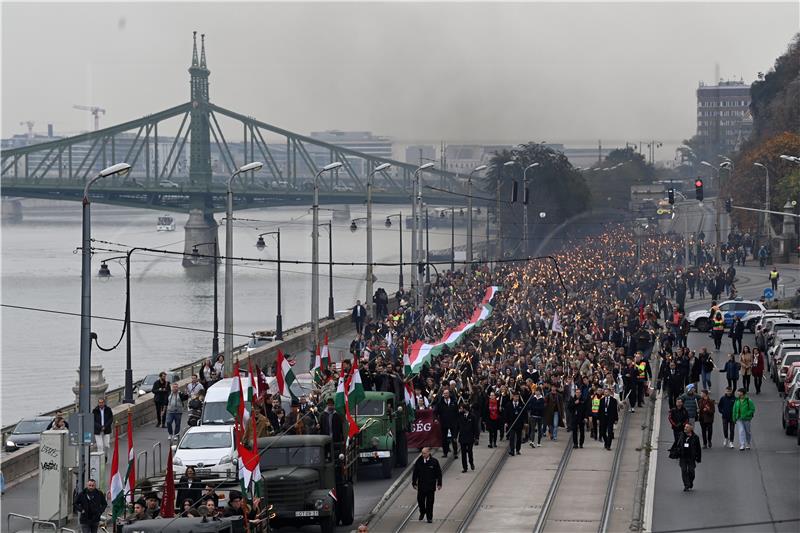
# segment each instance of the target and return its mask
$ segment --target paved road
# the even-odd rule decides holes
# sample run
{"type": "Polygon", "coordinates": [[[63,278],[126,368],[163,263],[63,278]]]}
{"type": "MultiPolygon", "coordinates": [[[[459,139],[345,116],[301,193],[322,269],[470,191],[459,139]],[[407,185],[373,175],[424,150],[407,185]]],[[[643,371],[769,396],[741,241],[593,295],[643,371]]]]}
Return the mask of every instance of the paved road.
{"type": "MultiPolygon", "coordinates": [[[[677,462],[668,458],[668,450],[673,440],[671,429],[666,421],[668,406],[665,398],[661,406],[661,427],[658,444],[652,531],[657,532],[695,530],[737,532],[797,532],[800,528],[800,521],[786,522],[774,522],[800,518],[800,451],[795,438],[786,436],[781,426],[781,414],[782,402],[773,383],[765,379],[761,394],[756,396],[751,384],[751,396],[756,404],[756,413],[752,424],[753,450],[739,452],[738,447],[722,449],[722,429],[719,414],[715,417],[713,447],[703,451],[703,460],[698,469],[694,492],[683,493],[680,472],[677,462]]],[[[704,346],[713,349],[713,343],[707,334],[693,332],[689,339],[689,348],[698,349],[704,346]]],[[[723,393],[726,382],[720,373],[716,372],[712,379],[712,396],[716,401],[723,393]]],[[[721,351],[715,354],[716,365],[721,368],[730,350],[730,341],[726,338],[721,351]]],[[[747,292],[743,291],[745,297],[754,297],[759,283],[751,283],[747,292]]],[[[747,334],[743,344],[753,346],[753,335],[747,334]]],[[[705,306],[690,303],[686,306],[691,310],[705,306]]]]}

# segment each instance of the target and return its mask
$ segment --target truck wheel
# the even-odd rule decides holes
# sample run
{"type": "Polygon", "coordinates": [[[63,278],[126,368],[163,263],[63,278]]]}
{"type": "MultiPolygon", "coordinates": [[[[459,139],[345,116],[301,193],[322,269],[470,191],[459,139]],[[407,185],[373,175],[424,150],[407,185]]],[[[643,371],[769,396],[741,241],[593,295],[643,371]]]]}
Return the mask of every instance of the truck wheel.
{"type": "Polygon", "coordinates": [[[385,479],[391,479],[394,460],[394,456],[387,458],[381,460],[381,467],[382,477],[385,479]]]}
{"type": "Polygon", "coordinates": [[[697,330],[704,333],[710,331],[711,327],[710,328],[711,325],[709,320],[705,318],[699,318],[695,323],[697,330]]]}
{"type": "Polygon", "coordinates": [[[340,487],[341,491],[337,489],[337,493],[339,500],[336,507],[338,516],[339,523],[344,526],[348,526],[352,524],[354,520],[354,489],[352,484],[346,483],[340,487]]]}
{"type": "Polygon", "coordinates": [[[396,466],[401,467],[406,467],[408,463],[408,453],[407,440],[405,432],[401,432],[398,436],[397,442],[396,461],[396,466]]]}
{"type": "Polygon", "coordinates": [[[328,517],[323,519],[320,523],[320,529],[321,533],[334,533],[336,524],[336,513],[334,512],[328,517]]]}

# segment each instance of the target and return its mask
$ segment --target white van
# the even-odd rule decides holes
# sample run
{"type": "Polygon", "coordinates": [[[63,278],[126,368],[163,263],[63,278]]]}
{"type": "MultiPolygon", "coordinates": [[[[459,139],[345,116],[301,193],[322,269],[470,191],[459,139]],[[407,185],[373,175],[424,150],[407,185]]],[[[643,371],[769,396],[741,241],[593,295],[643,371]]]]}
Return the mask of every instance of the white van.
{"type": "MultiPolygon", "coordinates": [[[[233,425],[235,420],[233,415],[227,409],[227,403],[232,383],[234,378],[224,378],[213,384],[206,392],[200,423],[202,425],[233,425]]],[[[239,376],[241,390],[245,391],[249,384],[250,377],[245,374],[239,376]]]]}

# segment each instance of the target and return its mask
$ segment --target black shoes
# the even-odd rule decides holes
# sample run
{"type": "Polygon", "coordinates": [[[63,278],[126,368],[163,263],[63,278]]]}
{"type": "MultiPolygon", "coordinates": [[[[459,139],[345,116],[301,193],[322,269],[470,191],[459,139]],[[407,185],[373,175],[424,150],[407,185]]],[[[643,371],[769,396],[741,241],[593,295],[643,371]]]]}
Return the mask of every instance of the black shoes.
{"type": "Polygon", "coordinates": [[[419,521],[422,521],[424,518],[424,514],[420,514],[419,519],[419,521]]]}
{"type": "Polygon", "coordinates": [[[462,473],[467,473],[467,470],[466,469],[462,469],[462,473]]]}
{"type": "Polygon", "coordinates": [[[475,468],[474,464],[471,464],[470,466],[473,471],[475,470],[475,468]]]}
{"type": "Polygon", "coordinates": [[[427,519],[427,523],[432,523],[432,519],[428,518],[430,519],[427,519]]]}

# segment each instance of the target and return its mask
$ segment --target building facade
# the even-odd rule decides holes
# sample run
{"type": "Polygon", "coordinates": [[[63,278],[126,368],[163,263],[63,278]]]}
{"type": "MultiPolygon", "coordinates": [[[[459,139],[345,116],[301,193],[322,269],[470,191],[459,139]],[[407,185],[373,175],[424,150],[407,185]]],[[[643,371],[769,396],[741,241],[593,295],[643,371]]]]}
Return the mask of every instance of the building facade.
{"type": "Polygon", "coordinates": [[[750,135],[752,128],[752,119],[749,107],[751,102],[750,93],[750,86],[741,81],[720,81],[718,85],[706,85],[701,82],[697,90],[697,136],[706,144],[717,147],[721,153],[730,153],[736,150],[750,135]]]}

